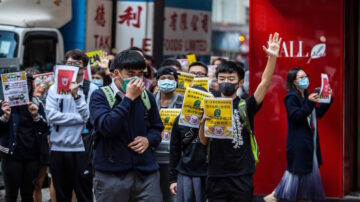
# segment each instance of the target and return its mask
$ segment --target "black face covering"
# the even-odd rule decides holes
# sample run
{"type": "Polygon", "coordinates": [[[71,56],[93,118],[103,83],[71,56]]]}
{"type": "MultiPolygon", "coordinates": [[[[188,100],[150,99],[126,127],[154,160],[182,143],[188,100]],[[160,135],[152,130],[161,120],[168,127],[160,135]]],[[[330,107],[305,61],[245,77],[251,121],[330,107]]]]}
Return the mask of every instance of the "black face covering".
{"type": "Polygon", "coordinates": [[[234,94],[236,90],[236,84],[231,83],[227,82],[223,83],[220,83],[219,85],[219,89],[222,94],[226,96],[230,96],[234,94]]]}

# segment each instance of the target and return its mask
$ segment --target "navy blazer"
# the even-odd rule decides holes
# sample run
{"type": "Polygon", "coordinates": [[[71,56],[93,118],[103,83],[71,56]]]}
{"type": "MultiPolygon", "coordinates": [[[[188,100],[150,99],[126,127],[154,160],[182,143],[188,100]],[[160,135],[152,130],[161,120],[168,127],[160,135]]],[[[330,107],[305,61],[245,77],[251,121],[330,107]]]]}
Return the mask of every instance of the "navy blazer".
{"type": "MultiPolygon", "coordinates": [[[[317,118],[321,118],[326,112],[329,108],[331,104],[320,104],[320,106],[315,106],[317,104],[307,99],[307,95],[305,100],[296,89],[292,89],[287,92],[284,101],[287,113],[287,123],[288,127],[287,136],[287,144],[286,148],[287,160],[287,170],[295,174],[306,174],[311,173],[313,166],[314,138],[312,130],[309,125],[307,118],[312,112],[315,107],[316,113],[317,118]]],[[[318,165],[322,164],[321,152],[320,150],[319,135],[317,132],[316,145],[316,150],[318,165]]]]}
{"type": "Polygon", "coordinates": [[[157,107],[154,96],[147,90],[151,105],[151,108],[148,113],[148,118],[145,118],[146,109],[140,97],[137,98],[133,101],[126,97],[122,99],[116,94],[116,103],[111,109],[103,91],[100,89],[94,91],[91,97],[90,106],[91,121],[94,127],[97,141],[93,161],[93,165],[96,170],[105,172],[120,173],[124,174],[132,170],[137,171],[143,174],[150,173],[158,170],[158,166],[152,148],[156,148],[161,141],[161,133],[164,128],[157,107]],[[147,137],[149,144],[149,148],[142,154],[138,154],[131,150],[128,146],[137,136],[142,136],[147,137]]]}

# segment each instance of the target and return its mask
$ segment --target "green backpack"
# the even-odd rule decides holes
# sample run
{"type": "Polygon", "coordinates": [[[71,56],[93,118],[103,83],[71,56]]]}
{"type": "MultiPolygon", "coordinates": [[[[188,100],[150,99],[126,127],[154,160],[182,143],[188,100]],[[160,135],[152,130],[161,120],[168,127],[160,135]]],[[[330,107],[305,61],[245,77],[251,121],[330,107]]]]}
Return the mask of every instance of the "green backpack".
{"type": "Polygon", "coordinates": [[[251,129],[250,122],[248,116],[246,104],[246,101],[243,99],[241,99],[238,105],[238,109],[240,114],[240,118],[245,125],[244,125],[249,132],[250,134],[250,139],[251,147],[255,162],[255,164],[256,166],[259,161],[259,156],[260,154],[256,139],[251,129]]]}

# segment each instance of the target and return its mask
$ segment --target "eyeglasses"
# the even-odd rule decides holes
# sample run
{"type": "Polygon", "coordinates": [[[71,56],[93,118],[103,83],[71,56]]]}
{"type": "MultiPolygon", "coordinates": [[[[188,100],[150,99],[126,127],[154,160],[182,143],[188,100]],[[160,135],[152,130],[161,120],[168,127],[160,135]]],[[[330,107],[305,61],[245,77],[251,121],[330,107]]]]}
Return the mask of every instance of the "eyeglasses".
{"type": "Polygon", "coordinates": [[[207,75],[205,73],[201,72],[188,72],[195,75],[197,76],[195,77],[206,77],[207,75]]]}
{"type": "Polygon", "coordinates": [[[71,66],[75,66],[81,68],[83,68],[82,63],[82,61],[68,61],[67,60],[66,65],[71,66]]]}
{"type": "Polygon", "coordinates": [[[302,77],[298,77],[297,80],[301,80],[305,78],[308,78],[308,76],[300,76],[302,77]]]}

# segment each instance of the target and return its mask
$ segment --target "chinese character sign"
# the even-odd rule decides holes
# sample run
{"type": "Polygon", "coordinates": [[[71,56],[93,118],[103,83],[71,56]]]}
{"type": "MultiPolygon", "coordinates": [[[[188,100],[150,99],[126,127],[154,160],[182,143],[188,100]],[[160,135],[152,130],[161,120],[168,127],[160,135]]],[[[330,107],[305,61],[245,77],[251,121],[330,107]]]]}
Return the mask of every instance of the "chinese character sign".
{"type": "Polygon", "coordinates": [[[164,54],[167,55],[186,54],[190,52],[199,55],[205,55],[210,53],[211,47],[211,12],[207,11],[199,10],[184,9],[169,7],[165,7],[164,37],[164,54]]]}
{"type": "Polygon", "coordinates": [[[112,0],[87,0],[87,15],[86,38],[86,51],[90,51],[100,49],[109,52],[111,48],[111,43],[112,21],[112,9],[113,5],[112,0]]]}
{"type": "Polygon", "coordinates": [[[3,74],[1,76],[3,90],[4,100],[6,100],[9,104],[9,106],[14,106],[25,105],[29,103],[29,98],[27,81],[25,72],[17,72],[13,73],[3,74]]]}
{"type": "Polygon", "coordinates": [[[222,139],[231,139],[233,138],[232,133],[233,128],[232,125],[232,99],[230,98],[204,98],[204,114],[212,119],[206,121],[205,126],[205,136],[208,137],[222,139]]]}
{"type": "Polygon", "coordinates": [[[199,128],[199,126],[203,112],[203,98],[206,97],[211,97],[213,96],[209,93],[199,90],[192,88],[187,88],[185,94],[185,96],[179,120],[179,125],[187,126],[190,127],[199,128]]]}
{"type": "Polygon", "coordinates": [[[182,95],[186,94],[185,93],[186,88],[191,86],[193,81],[196,75],[182,72],[179,72],[178,79],[178,85],[176,91],[175,89],[175,93],[177,93],[182,95]]]}
{"type": "Polygon", "coordinates": [[[206,78],[195,78],[192,83],[192,86],[200,86],[204,88],[208,91],[209,91],[209,86],[210,82],[208,81],[210,81],[208,77],[204,77],[206,78]]]}
{"type": "Polygon", "coordinates": [[[162,141],[167,142],[169,142],[171,137],[172,128],[173,128],[174,121],[181,111],[181,109],[161,109],[160,112],[160,116],[164,126],[164,129],[161,134],[162,140],[162,141]]]}
{"type": "Polygon", "coordinates": [[[136,1],[129,1],[121,0],[117,2],[116,36],[120,36],[116,38],[116,48],[119,50],[124,50],[134,46],[138,47],[144,50],[144,52],[148,54],[152,54],[152,47],[153,29],[154,21],[153,23],[154,13],[154,3],[151,1],[144,2],[136,1]]]}

